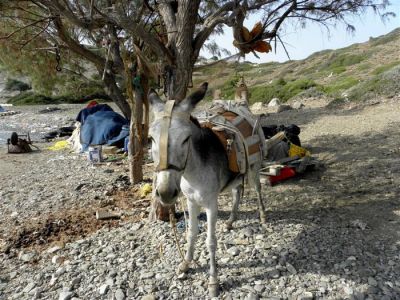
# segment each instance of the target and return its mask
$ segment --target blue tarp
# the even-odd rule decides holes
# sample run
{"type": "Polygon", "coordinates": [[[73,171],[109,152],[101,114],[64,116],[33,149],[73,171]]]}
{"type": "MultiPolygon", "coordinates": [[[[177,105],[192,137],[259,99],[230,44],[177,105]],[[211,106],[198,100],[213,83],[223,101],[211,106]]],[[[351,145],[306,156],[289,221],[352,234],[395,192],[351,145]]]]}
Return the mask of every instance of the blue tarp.
{"type": "Polygon", "coordinates": [[[87,116],[84,122],[81,127],[81,132],[80,137],[83,151],[86,151],[89,145],[100,145],[105,144],[112,145],[122,141],[122,148],[125,137],[129,135],[129,124],[128,120],[123,117],[119,114],[113,111],[98,111],[94,113],[87,116]]]}
{"type": "Polygon", "coordinates": [[[6,111],[0,104],[0,112],[5,112],[6,111]]]}
{"type": "Polygon", "coordinates": [[[105,104],[99,104],[92,107],[83,109],[80,111],[76,118],[76,121],[78,121],[82,124],[84,124],[85,121],[88,116],[95,113],[99,111],[113,111],[113,110],[109,105],[105,104]]]}

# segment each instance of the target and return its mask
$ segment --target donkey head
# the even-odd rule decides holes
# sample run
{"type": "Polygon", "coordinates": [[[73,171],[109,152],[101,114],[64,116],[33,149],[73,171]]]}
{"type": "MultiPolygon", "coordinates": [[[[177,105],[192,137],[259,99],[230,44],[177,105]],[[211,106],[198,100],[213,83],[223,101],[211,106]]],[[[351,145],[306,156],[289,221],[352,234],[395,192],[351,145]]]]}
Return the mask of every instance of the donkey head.
{"type": "Polygon", "coordinates": [[[190,153],[192,128],[193,124],[190,120],[190,115],[196,105],[204,96],[207,90],[208,83],[203,83],[199,89],[183,100],[178,103],[171,101],[163,102],[153,89],[149,94],[149,99],[155,118],[150,127],[149,134],[152,141],[152,155],[156,168],[156,176],[154,184],[155,188],[155,197],[159,200],[161,204],[168,206],[174,204],[180,191],[180,184],[181,178],[185,170],[190,153]]]}

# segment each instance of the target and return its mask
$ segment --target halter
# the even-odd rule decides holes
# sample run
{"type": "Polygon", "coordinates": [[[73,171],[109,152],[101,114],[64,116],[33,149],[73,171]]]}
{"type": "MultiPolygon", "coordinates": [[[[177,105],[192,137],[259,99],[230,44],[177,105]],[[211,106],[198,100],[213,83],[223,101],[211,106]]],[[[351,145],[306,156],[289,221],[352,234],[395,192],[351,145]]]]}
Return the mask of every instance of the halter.
{"type": "Polygon", "coordinates": [[[159,161],[158,165],[156,169],[157,171],[161,171],[170,169],[174,169],[178,171],[182,171],[186,167],[187,157],[186,158],[185,165],[183,169],[181,169],[175,166],[168,164],[168,144],[169,130],[172,116],[185,120],[190,120],[190,113],[181,112],[177,111],[173,112],[173,108],[175,104],[175,100],[168,100],[166,103],[162,112],[156,114],[155,117],[156,120],[161,120],[161,125],[159,147],[159,161]]]}

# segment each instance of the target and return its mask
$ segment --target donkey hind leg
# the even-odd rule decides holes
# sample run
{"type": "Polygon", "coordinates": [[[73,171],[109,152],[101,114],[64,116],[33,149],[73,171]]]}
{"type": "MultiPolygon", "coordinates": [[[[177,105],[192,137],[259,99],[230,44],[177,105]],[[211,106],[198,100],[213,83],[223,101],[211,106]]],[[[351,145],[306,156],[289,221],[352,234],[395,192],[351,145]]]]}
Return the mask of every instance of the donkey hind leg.
{"type": "Polygon", "coordinates": [[[232,226],[234,221],[237,219],[237,215],[238,209],[240,203],[241,197],[243,190],[243,186],[240,182],[240,184],[233,188],[232,191],[233,204],[231,214],[226,224],[226,228],[229,230],[231,230],[233,226],[232,226]]]}
{"type": "Polygon", "coordinates": [[[179,274],[180,273],[186,273],[189,269],[190,263],[193,259],[193,256],[195,244],[197,239],[198,231],[198,217],[200,209],[200,207],[196,204],[190,201],[187,201],[188,205],[189,217],[189,229],[187,235],[188,247],[186,252],[185,259],[180,265],[178,269],[179,274]]]}
{"type": "Polygon", "coordinates": [[[258,206],[260,221],[262,224],[266,223],[266,216],[265,209],[261,192],[260,174],[259,173],[260,166],[256,164],[256,165],[251,166],[250,174],[249,174],[251,178],[250,179],[255,188],[257,195],[258,206]]]}
{"type": "Polygon", "coordinates": [[[209,297],[213,298],[218,296],[219,289],[219,285],[217,275],[216,257],[217,241],[215,231],[216,231],[217,211],[217,201],[216,198],[211,207],[206,208],[208,230],[207,235],[207,244],[209,252],[210,262],[210,275],[208,287],[209,289],[209,297]]]}

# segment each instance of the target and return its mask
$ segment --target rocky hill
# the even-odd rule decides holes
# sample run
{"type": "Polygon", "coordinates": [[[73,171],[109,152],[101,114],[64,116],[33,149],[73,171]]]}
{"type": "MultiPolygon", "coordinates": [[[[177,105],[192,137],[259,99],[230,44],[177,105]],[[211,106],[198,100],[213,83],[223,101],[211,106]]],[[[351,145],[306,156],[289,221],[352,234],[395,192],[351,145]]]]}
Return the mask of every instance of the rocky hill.
{"type": "Polygon", "coordinates": [[[268,101],[277,96],[282,102],[297,97],[318,97],[325,96],[332,99],[361,101],[377,95],[392,97],[400,92],[400,53],[398,49],[400,42],[400,27],[387,34],[376,38],[370,38],[368,42],[352,45],[345,48],[334,50],[324,50],[313,54],[304,60],[290,61],[283,63],[272,62],[261,64],[226,62],[220,62],[207,66],[202,66],[197,68],[194,75],[194,85],[206,80],[213,83],[211,87],[215,89],[221,89],[223,98],[232,98],[235,84],[240,76],[244,76],[251,93],[251,102],[268,101]]]}

